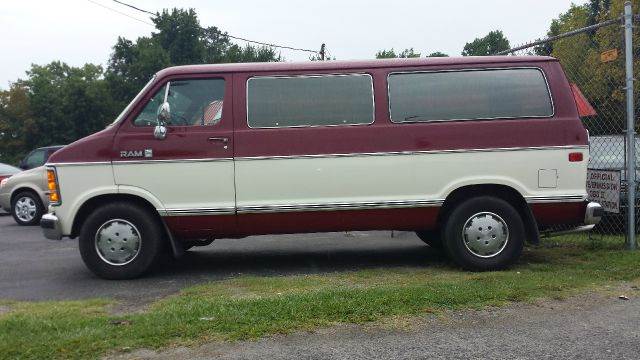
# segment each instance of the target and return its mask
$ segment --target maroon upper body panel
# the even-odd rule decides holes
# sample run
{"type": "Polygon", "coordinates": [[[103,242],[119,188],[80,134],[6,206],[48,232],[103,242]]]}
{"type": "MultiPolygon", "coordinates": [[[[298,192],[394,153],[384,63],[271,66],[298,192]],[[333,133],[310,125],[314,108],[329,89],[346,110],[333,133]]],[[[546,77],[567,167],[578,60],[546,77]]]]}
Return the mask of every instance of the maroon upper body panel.
{"type": "Polygon", "coordinates": [[[68,163],[91,162],[111,161],[112,155],[112,146],[114,138],[117,132],[117,127],[115,125],[76,141],[53,153],[46,162],[51,163],[68,163]]]}
{"type": "Polygon", "coordinates": [[[518,58],[513,62],[511,57],[501,57],[485,62],[453,62],[454,66],[444,61],[436,63],[417,61],[421,66],[404,66],[411,63],[391,61],[397,67],[350,68],[346,71],[338,71],[334,68],[309,72],[297,70],[285,71],[238,73],[234,77],[235,157],[241,157],[363,153],[429,151],[579,145],[588,145],[588,136],[578,116],[575,103],[568,83],[558,61],[525,61],[533,58],[518,58]],[[550,89],[554,107],[554,117],[542,118],[441,121],[414,123],[393,123],[390,119],[388,100],[387,78],[390,73],[397,72],[506,68],[511,67],[530,67],[539,68],[545,73],[550,89]],[[330,127],[296,127],[271,129],[251,128],[247,125],[246,83],[253,76],[316,74],[344,74],[367,73],[373,77],[375,102],[375,122],[369,125],[334,126],[330,127]]]}
{"type": "Polygon", "coordinates": [[[69,145],[52,156],[49,162],[91,162],[117,159],[119,151],[154,147],[154,159],[170,159],[212,157],[288,156],[303,155],[419,151],[584,145],[588,143],[587,134],[579,119],[569,84],[559,63],[551,57],[522,57],[500,56],[494,57],[434,58],[288,63],[250,63],[183,66],[168,68],[159,72],[152,83],[117,124],[69,145]],[[430,71],[466,69],[507,68],[510,67],[538,67],[545,73],[553,99],[554,116],[549,118],[455,121],[395,124],[391,122],[388,104],[387,77],[389,73],[400,71],[430,71]],[[373,77],[375,102],[375,122],[369,125],[264,129],[252,129],[247,126],[246,81],[253,76],[323,74],[367,73],[373,77]],[[217,128],[169,127],[169,135],[179,139],[180,147],[166,146],[162,140],[155,140],[150,127],[133,127],[132,121],[142,110],[151,97],[170,79],[221,77],[227,81],[222,123],[217,128]],[[229,139],[227,149],[212,152],[206,142],[211,135],[229,139]]]}

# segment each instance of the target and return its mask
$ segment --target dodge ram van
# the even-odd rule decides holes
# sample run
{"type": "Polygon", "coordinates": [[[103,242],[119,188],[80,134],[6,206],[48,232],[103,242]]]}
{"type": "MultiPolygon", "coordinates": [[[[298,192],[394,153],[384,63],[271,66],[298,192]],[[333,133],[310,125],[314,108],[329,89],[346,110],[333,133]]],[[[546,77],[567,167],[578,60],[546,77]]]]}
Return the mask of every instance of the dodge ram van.
{"type": "Polygon", "coordinates": [[[87,267],[101,277],[113,279],[133,278],[147,271],[166,250],[177,256],[190,247],[207,244],[215,238],[238,238],[252,235],[361,230],[414,230],[424,242],[443,249],[461,267],[473,270],[502,269],[517,260],[525,242],[538,242],[540,231],[562,223],[584,230],[598,222],[603,210],[598,204],[588,202],[585,187],[588,158],[588,134],[580,120],[572,89],[557,59],[546,57],[514,57],[510,56],[285,63],[221,64],[170,67],[157,73],[108,128],[56,151],[47,164],[50,207],[40,224],[47,239],[79,238],[80,253],[87,267]]]}

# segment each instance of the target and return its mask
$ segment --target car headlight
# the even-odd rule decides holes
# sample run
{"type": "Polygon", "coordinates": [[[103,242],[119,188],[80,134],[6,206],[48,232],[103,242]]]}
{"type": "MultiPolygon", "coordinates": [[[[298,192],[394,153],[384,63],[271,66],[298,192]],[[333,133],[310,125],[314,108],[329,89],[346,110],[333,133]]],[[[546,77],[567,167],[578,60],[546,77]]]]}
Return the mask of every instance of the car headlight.
{"type": "Polygon", "coordinates": [[[0,188],[4,187],[8,181],[9,179],[10,178],[6,178],[0,181],[0,188]]]}

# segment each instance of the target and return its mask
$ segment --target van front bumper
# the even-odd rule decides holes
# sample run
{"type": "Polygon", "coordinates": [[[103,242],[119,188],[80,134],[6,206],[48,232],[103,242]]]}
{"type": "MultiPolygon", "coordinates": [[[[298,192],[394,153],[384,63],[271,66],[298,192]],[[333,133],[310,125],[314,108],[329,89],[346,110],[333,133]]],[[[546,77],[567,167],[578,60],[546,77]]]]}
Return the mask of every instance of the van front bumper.
{"type": "Polygon", "coordinates": [[[62,234],[60,226],[59,219],[53,214],[48,213],[42,216],[40,223],[40,225],[43,231],[44,235],[47,239],[56,240],[62,240],[62,234]]]}

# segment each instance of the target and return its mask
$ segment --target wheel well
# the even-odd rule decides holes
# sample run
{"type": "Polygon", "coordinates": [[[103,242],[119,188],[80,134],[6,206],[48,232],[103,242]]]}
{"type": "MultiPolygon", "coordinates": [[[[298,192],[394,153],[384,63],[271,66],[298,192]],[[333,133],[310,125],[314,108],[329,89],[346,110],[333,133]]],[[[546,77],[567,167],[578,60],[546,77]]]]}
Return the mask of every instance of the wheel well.
{"type": "Polygon", "coordinates": [[[539,242],[539,233],[536,221],[525,199],[518,191],[511,187],[505,185],[491,184],[482,184],[478,185],[471,185],[458,188],[449,194],[445,200],[438,217],[438,226],[442,224],[450,212],[460,203],[470,198],[480,196],[493,196],[506,201],[516,208],[520,215],[525,225],[525,230],[528,242],[536,244],[539,242]]]}
{"type": "Polygon", "coordinates": [[[79,209],[74,219],[71,232],[70,237],[74,238],[78,236],[81,228],[87,218],[94,210],[103,205],[114,202],[127,202],[134,203],[147,209],[150,213],[155,215],[161,222],[162,220],[154,206],[146,200],[138,196],[125,194],[108,194],[94,197],[86,201],[79,209]]]}
{"type": "MultiPolygon", "coordinates": [[[[42,203],[40,196],[37,191],[31,188],[27,187],[22,187],[13,191],[12,195],[11,193],[10,203],[13,204],[13,202],[18,194],[25,192],[29,192],[35,195],[37,200],[41,202],[42,203]]],[[[46,208],[45,211],[46,213],[46,208]]]]}

